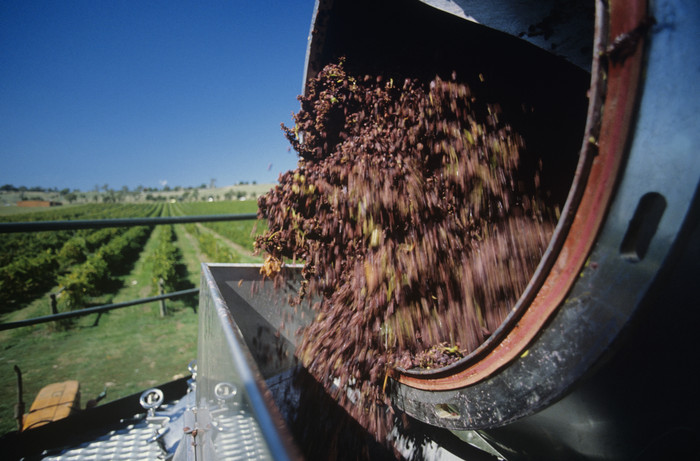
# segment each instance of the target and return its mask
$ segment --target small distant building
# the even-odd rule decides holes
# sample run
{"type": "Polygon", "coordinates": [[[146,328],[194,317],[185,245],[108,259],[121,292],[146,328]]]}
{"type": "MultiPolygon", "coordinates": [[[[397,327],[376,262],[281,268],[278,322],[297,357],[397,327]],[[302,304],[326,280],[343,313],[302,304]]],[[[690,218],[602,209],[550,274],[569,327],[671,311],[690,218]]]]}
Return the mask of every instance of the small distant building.
{"type": "Polygon", "coordinates": [[[63,204],[60,202],[51,201],[35,200],[23,200],[17,202],[17,206],[22,207],[47,207],[60,206],[63,204]]]}

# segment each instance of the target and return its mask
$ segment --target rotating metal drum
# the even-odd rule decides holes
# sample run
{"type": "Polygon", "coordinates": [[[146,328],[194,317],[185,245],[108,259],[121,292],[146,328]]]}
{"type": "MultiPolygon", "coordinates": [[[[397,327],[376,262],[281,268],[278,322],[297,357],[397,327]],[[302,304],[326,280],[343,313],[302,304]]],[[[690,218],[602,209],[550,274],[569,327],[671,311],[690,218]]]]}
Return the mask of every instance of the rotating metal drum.
{"type": "Polygon", "coordinates": [[[696,453],[698,400],[694,382],[695,355],[700,352],[694,337],[700,309],[696,286],[700,271],[700,244],[698,183],[700,176],[700,91],[695,82],[700,79],[700,6],[692,0],[656,1],[619,0],[590,2],[426,0],[422,2],[318,1],[308,50],[305,80],[311,78],[326,64],[344,56],[350,72],[393,74],[428,79],[455,71],[473,87],[487,81],[482,94],[508,109],[527,107],[532,115],[512,121],[534,147],[548,156],[548,188],[562,207],[561,217],[550,244],[532,280],[504,323],[479,349],[453,365],[438,370],[395,370],[391,391],[394,403],[413,418],[454,431],[477,430],[510,459],[656,459],[657,454],[696,453]]]}

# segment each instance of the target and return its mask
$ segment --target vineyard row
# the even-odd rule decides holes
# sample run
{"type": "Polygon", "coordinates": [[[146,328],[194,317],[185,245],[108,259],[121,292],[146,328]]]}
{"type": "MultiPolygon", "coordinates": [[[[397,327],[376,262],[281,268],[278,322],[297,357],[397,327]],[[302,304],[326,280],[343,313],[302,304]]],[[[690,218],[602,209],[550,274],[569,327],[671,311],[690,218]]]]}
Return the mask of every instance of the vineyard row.
{"type": "MultiPolygon", "coordinates": [[[[56,286],[63,287],[58,301],[62,311],[83,307],[89,297],[96,296],[109,288],[110,280],[139,255],[153,228],[141,227],[132,228],[108,228],[96,230],[61,231],[4,235],[0,244],[0,313],[17,309],[56,286]]],[[[257,210],[256,202],[215,202],[216,203],[162,204],[149,205],[143,204],[92,204],[23,215],[21,219],[12,215],[12,221],[90,219],[103,219],[133,217],[200,215],[224,213],[251,213],[257,210]]],[[[166,293],[177,289],[178,278],[176,267],[181,256],[172,225],[162,226],[156,234],[157,242],[153,256],[152,291],[157,292],[158,281],[162,279],[166,293]]],[[[212,262],[238,262],[238,253],[209,233],[203,231],[195,224],[186,225],[187,232],[196,238],[199,248],[212,262]]],[[[242,221],[234,223],[222,222],[206,223],[208,228],[248,250],[252,250],[253,232],[262,230],[265,224],[252,221],[242,221]]]]}

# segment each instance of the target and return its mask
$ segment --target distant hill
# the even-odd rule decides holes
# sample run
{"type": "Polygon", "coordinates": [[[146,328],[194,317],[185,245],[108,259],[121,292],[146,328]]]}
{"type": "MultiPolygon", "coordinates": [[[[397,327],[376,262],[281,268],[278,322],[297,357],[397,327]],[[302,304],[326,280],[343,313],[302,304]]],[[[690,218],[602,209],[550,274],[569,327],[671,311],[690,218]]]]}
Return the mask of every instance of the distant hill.
{"type": "Polygon", "coordinates": [[[121,202],[130,203],[160,201],[212,201],[235,200],[253,200],[267,192],[276,185],[271,183],[261,184],[252,184],[248,183],[211,188],[207,187],[175,187],[163,190],[113,190],[69,191],[10,191],[4,190],[0,191],[0,207],[5,208],[17,207],[17,202],[24,200],[55,202],[59,202],[64,205],[83,203],[121,202]]]}

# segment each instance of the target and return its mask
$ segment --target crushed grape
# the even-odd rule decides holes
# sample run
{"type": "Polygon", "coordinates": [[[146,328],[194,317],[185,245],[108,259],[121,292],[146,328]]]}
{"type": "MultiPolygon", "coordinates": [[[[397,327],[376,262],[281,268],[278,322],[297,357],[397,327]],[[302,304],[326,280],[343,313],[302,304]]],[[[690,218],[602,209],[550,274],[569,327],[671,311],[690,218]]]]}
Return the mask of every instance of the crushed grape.
{"type": "Polygon", "coordinates": [[[281,260],[304,262],[300,299],[310,294],[320,297],[315,319],[304,331],[297,354],[310,373],[335,394],[348,411],[381,440],[386,434],[390,411],[383,391],[389,368],[440,367],[460,359],[481,345],[505,319],[530,279],[548,243],[554,227],[554,218],[532,188],[522,187],[517,175],[525,141],[502,121],[498,106],[477,101],[466,84],[436,78],[427,85],[413,80],[397,81],[390,78],[348,75],[342,62],[326,66],[308,85],[293,127],[282,126],[287,138],[300,157],[297,168],[280,176],[279,184],[259,201],[260,214],[268,220],[269,230],[256,240],[256,247],[268,255],[267,276],[271,276],[281,260]]]}

